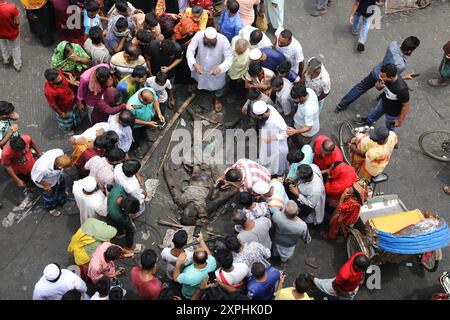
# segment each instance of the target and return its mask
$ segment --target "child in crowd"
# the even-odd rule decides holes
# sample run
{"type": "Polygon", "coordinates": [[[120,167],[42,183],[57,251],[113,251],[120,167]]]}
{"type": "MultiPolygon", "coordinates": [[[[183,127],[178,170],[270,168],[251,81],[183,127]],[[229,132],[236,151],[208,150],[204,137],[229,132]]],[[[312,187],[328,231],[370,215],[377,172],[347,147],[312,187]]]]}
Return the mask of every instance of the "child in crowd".
{"type": "Polygon", "coordinates": [[[172,88],[171,82],[168,78],[166,73],[159,71],[156,76],[151,77],[147,79],[145,86],[152,88],[156,92],[160,106],[162,114],[164,114],[167,108],[173,109],[175,105],[175,99],[172,88]]]}
{"type": "Polygon", "coordinates": [[[90,28],[89,33],[89,37],[84,44],[84,48],[91,58],[91,65],[94,66],[100,64],[107,64],[109,65],[111,58],[109,51],[104,44],[103,34],[102,30],[99,26],[95,26],[90,28]]]}
{"type": "Polygon", "coordinates": [[[99,15],[100,6],[99,3],[93,0],[87,0],[84,5],[83,16],[83,21],[85,37],[86,37],[86,39],[89,34],[90,29],[93,27],[98,27],[103,30],[102,24],[102,20],[106,21],[107,24],[107,19],[99,15]]]}

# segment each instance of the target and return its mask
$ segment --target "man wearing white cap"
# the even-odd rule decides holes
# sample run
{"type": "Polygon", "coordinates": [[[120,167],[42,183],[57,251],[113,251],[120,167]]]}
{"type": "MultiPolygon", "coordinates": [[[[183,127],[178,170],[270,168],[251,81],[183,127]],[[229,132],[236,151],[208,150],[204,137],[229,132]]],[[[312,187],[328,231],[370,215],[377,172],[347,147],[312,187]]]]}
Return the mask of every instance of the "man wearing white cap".
{"type": "Polygon", "coordinates": [[[285,263],[294,253],[296,245],[301,238],[305,244],[309,243],[311,239],[306,223],[297,216],[299,210],[295,201],[289,200],[286,205],[284,212],[280,211],[275,213],[272,217],[272,221],[276,224],[273,240],[273,249],[272,256],[280,256],[282,263],[285,263]]]}
{"type": "MultiPolygon", "coordinates": [[[[279,65],[283,61],[287,60],[284,54],[278,50],[268,47],[270,48],[255,48],[251,49],[250,56],[251,61],[259,61],[263,67],[276,73],[279,65]]],[[[287,78],[292,81],[300,80],[297,73],[291,70],[290,70],[287,78]]]]}
{"type": "Polygon", "coordinates": [[[33,300],[61,300],[62,296],[67,292],[74,289],[78,290],[84,295],[83,300],[89,300],[89,296],[86,294],[87,290],[85,282],[78,276],[74,273],[66,269],[62,269],[55,262],[46,266],[44,270],[43,275],[36,284],[33,293],[33,300]]]}
{"type": "Polygon", "coordinates": [[[197,88],[201,90],[214,91],[215,95],[214,104],[214,108],[216,112],[221,112],[222,106],[219,98],[224,95],[224,89],[226,82],[226,74],[232,63],[232,56],[230,44],[228,40],[224,35],[217,33],[216,29],[209,27],[203,31],[199,31],[192,39],[188,47],[186,56],[188,65],[191,70],[191,75],[198,83],[197,88]]]}
{"type": "Polygon", "coordinates": [[[277,212],[283,212],[289,199],[283,184],[279,179],[272,179],[270,184],[263,181],[257,181],[253,187],[254,192],[258,195],[263,198],[267,201],[269,210],[272,215],[277,212]]]}
{"type": "Polygon", "coordinates": [[[283,118],[274,107],[267,104],[263,101],[258,101],[253,104],[252,111],[257,120],[259,120],[261,127],[260,141],[259,162],[270,171],[271,175],[282,176],[287,169],[289,165],[287,161],[288,148],[287,137],[287,126],[283,118]]]}
{"type": "Polygon", "coordinates": [[[80,226],[89,218],[97,218],[96,213],[102,216],[106,216],[106,209],[105,196],[102,191],[98,188],[96,179],[92,175],[74,182],[72,191],[77,205],[80,212],[80,226]]]}

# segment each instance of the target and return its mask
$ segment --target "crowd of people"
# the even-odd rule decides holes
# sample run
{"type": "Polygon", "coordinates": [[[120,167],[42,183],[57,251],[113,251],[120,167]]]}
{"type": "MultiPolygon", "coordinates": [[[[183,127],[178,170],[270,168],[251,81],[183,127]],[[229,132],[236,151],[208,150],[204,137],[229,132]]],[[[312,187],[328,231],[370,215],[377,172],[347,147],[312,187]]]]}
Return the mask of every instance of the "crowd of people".
{"type": "MultiPolygon", "coordinates": [[[[343,299],[353,299],[371,260],[360,251],[345,263],[333,278],[320,279],[311,274],[299,274],[292,285],[285,286],[284,266],[290,261],[300,240],[307,245],[311,240],[310,232],[320,231],[324,239],[335,240],[343,227],[360,224],[359,211],[368,194],[368,181],[384,171],[398,143],[397,129],[405,122],[410,106],[410,94],[405,80],[414,79],[414,74],[402,75],[407,67],[407,59],[421,43],[417,37],[410,36],[401,43],[391,41],[384,57],[365,78],[347,93],[336,108],[338,113],[373,87],[382,92],[373,111],[358,120],[361,126],[373,126],[384,114],[386,123],[359,133],[349,142],[352,164],[344,162],[342,151],[330,137],[320,134],[320,114],[331,91],[331,77],[318,57],[312,57],[305,61],[302,46],[290,30],[283,28],[284,1],[228,0],[223,11],[219,1],[193,0],[133,2],[87,0],[83,2],[46,1],[24,2],[31,29],[45,46],[51,44],[54,25],[61,41],[54,50],[50,68],[45,70],[44,94],[58,127],[68,135],[73,152],[66,155],[62,149],[42,150],[15,122],[20,118],[12,103],[0,100],[0,140],[1,162],[13,180],[26,194],[41,193],[44,205],[52,216],[60,216],[70,193],[80,210],[80,227],[72,237],[66,251],[73,254],[79,276],[54,263],[47,265],[34,289],[33,300],[64,299],[121,300],[126,293],[120,278],[125,272],[125,268],[116,268],[115,261],[140,255],[140,264],[131,270],[131,282],[142,299],[205,299],[308,300],[312,288],[343,299]],[[140,174],[141,162],[151,141],[149,131],[161,129],[177,106],[175,87],[188,84],[190,91],[205,90],[211,92],[213,111],[223,113],[223,95],[230,102],[245,94],[247,99],[242,108],[242,127],[258,129],[260,142],[258,161],[240,159],[216,181],[216,189],[238,189],[237,208],[231,214],[235,233],[227,236],[212,249],[206,243],[201,232],[198,236],[199,247],[194,250],[187,248],[188,234],[183,229],[173,235],[173,246],[163,249],[159,257],[167,264],[166,283],[161,282],[157,269],[158,253],[136,242],[136,227],[133,221],[145,212],[147,193],[144,180],[140,174]],[[78,29],[59,28],[67,22],[66,7],[74,3],[79,7],[83,25],[78,29]],[[273,41],[254,24],[264,13],[274,31],[273,41]],[[82,120],[92,125],[80,134],[74,135],[82,120]],[[75,171],[76,180],[67,182],[67,170],[75,171]]],[[[0,41],[4,63],[12,62],[17,71],[21,70],[18,9],[13,5],[0,0],[0,41]]],[[[447,43],[441,69],[442,80],[430,80],[430,85],[445,85],[448,81],[450,47],[447,43]]],[[[356,29],[361,12],[355,4],[351,19],[356,29]]]]}

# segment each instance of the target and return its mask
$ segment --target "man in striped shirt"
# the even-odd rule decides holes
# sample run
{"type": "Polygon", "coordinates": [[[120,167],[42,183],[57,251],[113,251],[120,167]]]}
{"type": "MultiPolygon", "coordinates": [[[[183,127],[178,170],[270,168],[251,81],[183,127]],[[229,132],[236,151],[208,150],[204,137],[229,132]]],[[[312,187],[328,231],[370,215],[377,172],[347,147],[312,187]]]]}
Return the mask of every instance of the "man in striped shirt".
{"type": "Polygon", "coordinates": [[[256,182],[261,181],[268,183],[271,181],[271,176],[269,170],[264,167],[256,162],[249,159],[240,159],[233,165],[225,171],[223,176],[219,178],[216,182],[222,189],[226,189],[230,187],[233,187],[239,190],[239,192],[249,192],[250,194],[254,194],[253,190],[253,186],[256,182]]]}

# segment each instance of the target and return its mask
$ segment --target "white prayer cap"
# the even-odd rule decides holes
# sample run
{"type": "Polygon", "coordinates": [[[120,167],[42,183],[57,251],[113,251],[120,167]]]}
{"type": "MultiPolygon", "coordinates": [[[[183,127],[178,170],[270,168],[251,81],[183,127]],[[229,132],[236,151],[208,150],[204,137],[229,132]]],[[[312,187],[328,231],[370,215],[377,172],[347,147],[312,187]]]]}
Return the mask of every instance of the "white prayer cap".
{"type": "Polygon", "coordinates": [[[55,264],[53,263],[46,266],[43,273],[45,277],[48,281],[53,281],[57,279],[60,275],[61,271],[59,267],[55,264]]]}
{"type": "Polygon", "coordinates": [[[253,184],[253,185],[252,189],[254,193],[261,195],[263,195],[267,194],[270,190],[270,185],[267,183],[261,180],[260,180],[253,184]]]}
{"type": "Polygon", "coordinates": [[[262,53],[260,49],[256,48],[252,49],[251,49],[249,56],[251,61],[252,60],[257,60],[261,59],[262,55],[262,53]]]}
{"type": "Polygon", "coordinates": [[[216,29],[212,27],[209,27],[205,29],[205,33],[204,33],[207,38],[210,39],[216,39],[217,35],[217,31],[216,29]]]}
{"type": "Polygon", "coordinates": [[[84,191],[89,193],[94,191],[95,190],[97,186],[97,182],[95,178],[96,177],[90,176],[87,177],[81,180],[81,183],[84,191]]]}
{"type": "Polygon", "coordinates": [[[267,103],[261,100],[260,100],[253,103],[252,108],[252,110],[253,114],[257,115],[261,115],[267,112],[268,108],[267,103]]]}

